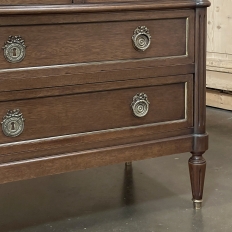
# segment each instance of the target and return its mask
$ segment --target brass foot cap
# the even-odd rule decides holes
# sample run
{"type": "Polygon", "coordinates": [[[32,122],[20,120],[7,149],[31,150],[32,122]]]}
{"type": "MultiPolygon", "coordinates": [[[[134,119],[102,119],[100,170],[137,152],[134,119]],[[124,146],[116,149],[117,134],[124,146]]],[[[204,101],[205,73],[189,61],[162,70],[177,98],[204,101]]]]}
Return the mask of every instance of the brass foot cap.
{"type": "Polygon", "coordinates": [[[200,209],[201,209],[202,205],[202,200],[197,200],[193,199],[193,203],[194,209],[197,209],[195,210],[200,209]]]}

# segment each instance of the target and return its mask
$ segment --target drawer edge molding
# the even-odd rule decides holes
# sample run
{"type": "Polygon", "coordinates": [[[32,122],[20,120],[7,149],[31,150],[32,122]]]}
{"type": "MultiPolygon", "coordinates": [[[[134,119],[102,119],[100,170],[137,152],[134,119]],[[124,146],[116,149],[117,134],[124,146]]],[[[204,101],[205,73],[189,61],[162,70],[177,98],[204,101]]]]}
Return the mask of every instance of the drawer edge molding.
{"type": "Polygon", "coordinates": [[[71,153],[55,156],[32,159],[14,162],[2,164],[0,166],[0,183],[4,183],[19,180],[26,179],[55,174],[80,170],[88,168],[101,166],[128,161],[140,160],[178,153],[182,153],[187,152],[192,149],[193,135],[186,135],[177,137],[158,140],[125,145],[116,146],[71,153]]]}
{"type": "Polygon", "coordinates": [[[129,3],[111,4],[95,4],[63,5],[56,5],[48,6],[50,5],[30,6],[28,5],[27,7],[23,6],[4,6],[0,7],[0,14],[3,15],[26,14],[47,14],[68,13],[103,12],[107,12],[127,10],[127,11],[138,10],[144,10],[167,9],[174,9],[187,8],[206,7],[210,6],[210,2],[207,0],[190,1],[184,0],[179,2],[174,1],[156,2],[140,3],[132,4],[134,3],[127,4],[129,3]]]}
{"type": "Polygon", "coordinates": [[[169,122],[165,122],[129,127],[109,129],[107,130],[96,131],[84,133],[64,135],[60,136],[29,140],[0,144],[0,148],[3,153],[0,156],[4,156],[9,155],[9,148],[12,154],[13,153],[29,151],[31,152],[41,150],[49,150],[51,149],[71,146],[75,143],[90,143],[121,139],[126,139],[130,138],[132,133],[136,138],[136,136],[141,137],[146,135],[167,133],[171,132],[176,131],[188,130],[192,128],[192,125],[185,119],[183,120],[169,122]],[[166,128],[164,131],[164,127],[166,128]]]}
{"type": "Polygon", "coordinates": [[[87,67],[97,65],[125,65],[133,63],[137,65],[137,67],[148,67],[155,64],[149,64],[152,62],[166,63],[170,62],[170,65],[186,65],[191,64],[193,63],[192,58],[187,52],[187,54],[181,55],[163,56],[146,58],[136,59],[138,58],[130,59],[110,60],[106,60],[98,62],[84,62],[76,63],[60,64],[62,65],[57,64],[36,66],[32,66],[15,68],[6,68],[0,69],[0,73],[19,71],[25,71],[36,70],[54,68],[58,68],[81,67],[87,67]],[[178,62],[175,62],[176,59],[179,59],[178,62]]]}

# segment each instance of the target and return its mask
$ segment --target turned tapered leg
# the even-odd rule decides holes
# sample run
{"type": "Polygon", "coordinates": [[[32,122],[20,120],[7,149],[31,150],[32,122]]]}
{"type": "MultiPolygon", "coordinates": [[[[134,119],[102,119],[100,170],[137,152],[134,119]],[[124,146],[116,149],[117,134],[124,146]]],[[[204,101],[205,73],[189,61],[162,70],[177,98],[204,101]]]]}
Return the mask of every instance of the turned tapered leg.
{"type": "Polygon", "coordinates": [[[200,209],[202,205],[203,190],[204,186],[204,182],[206,166],[206,162],[204,158],[202,156],[203,152],[199,153],[192,153],[192,157],[189,160],[189,168],[191,184],[192,189],[193,203],[195,209],[200,209]]]}

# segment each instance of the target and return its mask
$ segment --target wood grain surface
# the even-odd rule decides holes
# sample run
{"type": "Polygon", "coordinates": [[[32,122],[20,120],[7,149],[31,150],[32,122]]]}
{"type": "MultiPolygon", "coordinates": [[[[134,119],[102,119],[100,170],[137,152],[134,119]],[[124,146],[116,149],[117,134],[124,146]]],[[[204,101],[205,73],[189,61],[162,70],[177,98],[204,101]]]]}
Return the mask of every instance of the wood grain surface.
{"type": "Polygon", "coordinates": [[[52,0],[1,0],[0,5],[20,5],[37,4],[71,4],[72,2],[72,0],[54,0],[56,1],[52,0]]]}
{"type": "Polygon", "coordinates": [[[52,68],[24,69],[9,70],[0,72],[0,101],[27,98],[47,96],[53,96],[60,93],[60,87],[67,86],[61,90],[63,94],[73,93],[83,88],[83,84],[88,84],[85,86],[91,88],[90,84],[96,83],[95,89],[98,89],[100,83],[116,81],[134,80],[152,77],[156,77],[157,82],[162,76],[162,80],[169,80],[174,78],[164,78],[168,76],[175,76],[176,81],[180,79],[177,75],[194,73],[194,64],[184,65],[179,65],[155,66],[156,62],[146,63],[142,63],[138,62],[134,62],[121,64],[97,64],[81,66],[78,65],[57,67],[52,68]],[[144,64],[154,65],[146,68],[139,68],[138,65],[146,65],[144,64]],[[17,91],[13,95],[11,91],[17,91]]]}
{"type": "Polygon", "coordinates": [[[14,1],[2,0],[0,4],[0,42],[2,48],[10,35],[19,35],[26,41],[26,57],[22,62],[13,64],[8,62],[0,54],[0,118],[4,117],[8,110],[20,109],[25,119],[25,129],[19,137],[11,138],[0,133],[0,183],[60,173],[122,162],[127,162],[184,152],[191,152],[192,156],[189,161],[193,200],[201,200],[203,195],[204,176],[206,163],[202,155],[208,147],[208,137],[205,130],[206,18],[206,7],[210,5],[208,0],[195,1],[189,0],[178,1],[174,0],[147,1],[133,0],[124,1],[120,0],[72,0],[45,1],[39,0],[14,1]],[[144,52],[139,52],[134,49],[131,37],[138,26],[147,26],[151,35],[151,46],[144,52]],[[146,93],[150,103],[148,114],[140,119],[134,116],[131,107],[132,98],[138,93],[146,93]]]}
{"type": "Polygon", "coordinates": [[[64,14],[71,13],[92,12],[90,13],[99,12],[103,12],[130,11],[136,11],[140,10],[144,11],[148,10],[173,9],[190,9],[190,8],[194,9],[200,7],[206,7],[210,6],[210,2],[207,0],[196,1],[188,0],[184,0],[180,1],[172,0],[147,1],[139,1],[133,2],[129,0],[130,2],[127,1],[123,2],[105,1],[107,2],[93,3],[88,4],[83,0],[75,0],[79,4],[56,5],[53,4],[49,5],[43,4],[43,8],[39,5],[35,6],[31,5],[24,6],[24,4],[16,5],[15,4],[13,8],[11,5],[5,6],[0,7],[0,14],[6,15],[13,14],[23,15],[24,14],[53,14],[60,13],[64,14]]]}
{"type": "Polygon", "coordinates": [[[140,160],[148,158],[152,158],[166,155],[170,155],[174,153],[182,153],[191,150],[193,138],[192,135],[182,136],[151,141],[137,143],[103,148],[65,154],[51,157],[43,157],[35,159],[31,159],[26,161],[16,161],[16,162],[0,164],[0,183],[4,183],[12,181],[20,180],[61,173],[106,165],[136,160],[140,160]]]}
{"type": "Polygon", "coordinates": [[[148,20],[125,22],[88,23],[84,24],[47,25],[29,26],[22,26],[0,27],[0,42],[3,46],[9,35],[20,35],[25,41],[26,47],[26,54],[25,58],[22,62],[13,64],[6,61],[3,55],[0,58],[0,62],[1,68],[11,68],[28,67],[43,66],[67,64],[106,61],[110,61],[136,59],[149,59],[147,58],[162,59],[165,57],[179,57],[186,56],[188,52],[186,49],[187,45],[186,36],[186,18],[180,18],[176,19],[154,20],[148,20]],[[151,45],[146,51],[140,52],[135,50],[131,38],[136,28],[144,25],[150,30],[151,38],[151,45]]]}
{"type": "Polygon", "coordinates": [[[185,82],[171,84],[152,86],[148,85],[143,87],[132,88],[107,91],[103,91],[73,95],[50,97],[27,100],[23,100],[4,102],[0,103],[0,115],[4,116],[8,110],[19,109],[25,119],[25,128],[23,133],[19,136],[15,138],[6,137],[1,131],[0,138],[1,143],[8,142],[13,142],[25,140],[42,138],[96,131],[118,128],[128,127],[169,121],[184,120],[186,116],[185,99],[186,94],[185,89],[185,82]],[[138,93],[146,93],[150,102],[149,111],[145,117],[139,118],[134,116],[131,108],[132,98],[138,93]]]}

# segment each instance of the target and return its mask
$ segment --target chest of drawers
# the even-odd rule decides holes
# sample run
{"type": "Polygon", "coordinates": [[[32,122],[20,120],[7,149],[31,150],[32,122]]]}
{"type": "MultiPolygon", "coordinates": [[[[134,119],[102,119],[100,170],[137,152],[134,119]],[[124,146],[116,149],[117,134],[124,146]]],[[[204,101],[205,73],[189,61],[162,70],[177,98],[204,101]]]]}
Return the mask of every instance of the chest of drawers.
{"type": "Polygon", "coordinates": [[[0,55],[0,116],[2,120],[2,131],[0,135],[0,183],[32,178],[122,162],[126,162],[185,152],[192,152],[189,165],[194,207],[201,207],[206,163],[202,155],[207,149],[208,136],[205,131],[205,61],[206,9],[209,5],[209,1],[187,0],[178,1],[170,0],[153,1],[89,0],[84,1],[74,0],[31,0],[23,1],[3,0],[0,4],[0,44],[2,44],[2,55],[0,55]]]}

